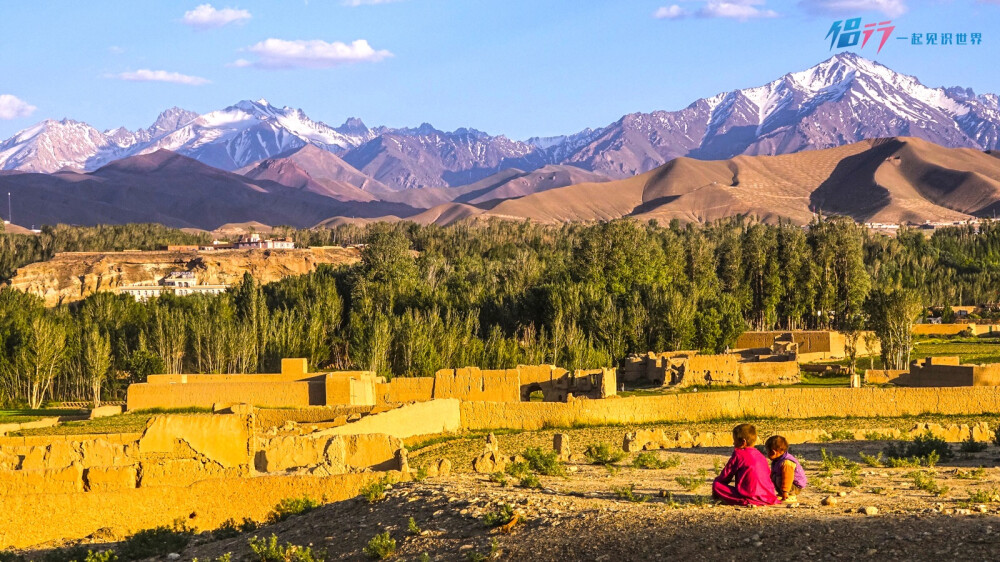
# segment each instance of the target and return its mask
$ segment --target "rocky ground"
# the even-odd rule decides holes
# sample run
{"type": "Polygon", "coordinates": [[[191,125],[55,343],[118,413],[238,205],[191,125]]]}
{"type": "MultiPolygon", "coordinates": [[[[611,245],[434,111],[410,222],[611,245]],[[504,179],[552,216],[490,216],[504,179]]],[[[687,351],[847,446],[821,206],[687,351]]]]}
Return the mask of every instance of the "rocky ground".
{"type": "MultiPolygon", "coordinates": [[[[979,452],[961,452],[959,444],[951,444],[956,456],[932,466],[890,468],[861,455],[877,457],[890,441],[840,441],[792,446],[792,452],[802,459],[811,483],[794,507],[739,508],[714,505],[709,498],[711,480],[732,451],[726,448],[680,449],[650,452],[673,467],[647,470],[631,466],[638,453],[627,455],[610,468],[591,464],[579,454],[589,444],[603,440],[619,451],[624,427],[599,427],[498,435],[501,453],[515,454],[529,447],[552,448],[552,434],[567,432],[574,456],[559,476],[538,475],[539,488],[523,488],[519,477],[472,473],[470,458],[482,451],[485,443],[481,435],[424,445],[411,455],[411,467],[430,466],[447,457],[455,469],[448,475],[392,484],[382,500],[371,502],[363,497],[323,506],[278,523],[223,539],[204,532],[171,559],[207,561],[231,554],[232,560],[267,560],[251,552],[250,538],[276,536],[280,544],[295,544],[324,554],[326,560],[370,560],[364,548],[378,534],[387,532],[396,545],[392,560],[635,560],[684,558],[694,560],[844,559],[935,560],[950,558],[993,561],[1000,553],[1000,448],[992,444],[979,452]],[[518,515],[506,526],[505,505],[518,515]],[[491,515],[499,515],[493,526],[487,522],[491,515]]],[[[929,419],[876,420],[873,426],[906,428],[917,421],[954,421],[929,419]]],[[[714,431],[729,421],[688,427],[700,431],[714,431]]],[[[816,420],[832,430],[847,422],[816,420]]],[[[996,422],[982,417],[956,421],[960,423],[996,422]]],[[[761,422],[772,430],[782,430],[782,422],[761,422]]]]}

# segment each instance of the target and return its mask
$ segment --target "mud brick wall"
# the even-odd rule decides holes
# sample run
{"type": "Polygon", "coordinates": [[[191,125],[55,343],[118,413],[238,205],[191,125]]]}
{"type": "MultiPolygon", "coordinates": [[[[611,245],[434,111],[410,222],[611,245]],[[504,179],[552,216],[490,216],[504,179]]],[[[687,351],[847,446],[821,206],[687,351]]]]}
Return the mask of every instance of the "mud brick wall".
{"type": "Polygon", "coordinates": [[[302,407],[325,404],[325,385],[321,382],[299,382],[209,383],[197,382],[184,384],[157,384],[143,383],[129,385],[127,395],[127,409],[131,411],[154,408],[175,408],[198,407],[210,408],[217,403],[229,404],[246,403],[261,407],[302,407]]]}
{"type": "Polygon", "coordinates": [[[516,403],[462,402],[461,407],[462,428],[469,430],[504,429],[540,429],[546,426],[570,426],[575,423],[591,424],[648,423],[671,421],[704,421],[718,419],[741,419],[767,417],[798,419],[833,416],[867,417],[916,415],[929,413],[954,414],[1000,413],[1000,387],[963,387],[959,388],[826,388],[812,389],[784,388],[726,392],[694,393],[647,397],[633,397],[609,400],[585,400],[566,403],[516,403]]]}

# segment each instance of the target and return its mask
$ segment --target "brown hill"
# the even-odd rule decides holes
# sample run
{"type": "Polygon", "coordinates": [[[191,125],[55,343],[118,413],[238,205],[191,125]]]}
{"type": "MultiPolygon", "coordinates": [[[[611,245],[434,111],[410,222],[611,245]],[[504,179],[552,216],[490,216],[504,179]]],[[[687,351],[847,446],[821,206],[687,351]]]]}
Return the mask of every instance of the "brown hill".
{"type": "Polygon", "coordinates": [[[373,201],[340,201],[331,197],[262,179],[253,179],[216,169],[189,158],[164,150],[116,161],[91,173],[58,173],[49,175],[33,173],[7,174],[0,177],[0,190],[11,191],[20,222],[32,224],[117,224],[133,222],[155,222],[179,228],[191,227],[211,230],[227,223],[257,222],[273,225],[310,226],[330,216],[375,217],[389,215],[408,216],[417,212],[406,205],[373,201]]]}
{"type": "MultiPolygon", "coordinates": [[[[487,217],[548,222],[605,220],[628,216],[643,220],[703,222],[736,215],[752,215],[771,223],[783,218],[804,225],[819,211],[850,216],[859,220],[891,223],[962,220],[973,216],[990,217],[1000,208],[1000,158],[973,149],[950,149],[916,138],[891,138],[864,141],[841,147],[776,156],[739,156],[728,160],[712,161],[677,158],[647,173],[620,180],[599,183],[587,182],[519,196],[495,187],[485,193],[515,196],[497,203],[484,204],[482,195],[469,200],[477,206],[436,210],[435,222],[453,222],[460,213],[464,218],[487,217]]],[[[432,216],[429,212],[419,214],[421,221],[432,216]]]]}
{"type": "Polygon", "coordinates": [[[270,180],[287,186],[305,189],[342,200],[371,201],[377,198],[366,192],[379,194],[392,193],[389,188],[356,169],[335,154],[312,145],[306,145],[295,151],[281,156],[260,161],[236,171],[249,178],[270,180]]]}

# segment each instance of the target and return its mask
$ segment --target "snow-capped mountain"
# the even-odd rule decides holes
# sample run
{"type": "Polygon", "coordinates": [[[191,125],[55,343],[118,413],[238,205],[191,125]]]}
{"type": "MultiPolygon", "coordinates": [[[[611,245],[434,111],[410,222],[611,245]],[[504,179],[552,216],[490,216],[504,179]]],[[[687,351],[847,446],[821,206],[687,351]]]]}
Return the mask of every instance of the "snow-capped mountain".
{"type": "MultiPolygon", "coordinates": [[[[870,138],[913,135],[947,147],[997,148],[1000,108],[995,94],[977,95],[964,88],[929,88],[913,77],[897,73],[880,64],[851,53],[841,53],[805,71],[790,73],[766,85],[723,93],[696,101],[682,110],[630,114],[591,135],[593,140],[566,156],[564,162],[615,177],[622,177],[644,172],[682,155],[702,159],[725,159],[741,154],[768,155],[839,146],[870,138]]],[[[545,147],[545,151],[560,150],[560,145],[545,147]]]]}
{"type": "Polygon", "coordinates": [[[508,167],[528,171],[552,164],[568,164],[611,177],[624,177],[647,171],[675,158],[723,159],[742,154],[777,154],[838,146],[869,138],[899,136],[919,137],[947,147],[968,147],[986,150],[1000,148],[1000,98],[994,94],[978,95],[965,87],[929,88],[917,80],[852,53],[841,53],[805,71],[790,73],[762,86],[720,93],[697,101],[680,110],[629,114],[607,126],[566,135],[520,141],[463,128],[447,133],[425,123],[415,128],[369,127],[354,117],[338,128],[310,119],[301,109],[275,107],[264,100],[246,101],[202,115],[176,108],[165,111],[150,128],[134,131],[122,128],[101,132],[86,124],[70,121],[46,121],[20,132],[0,145],[0,170],[52,172],[62,169],[93,170],[113,160],[167,149],[225,170],[236,170],[265,159],[285,155],[308,144],[335,153],[352,166],[391,189],[455,186],[475,182],[508,167]]]}

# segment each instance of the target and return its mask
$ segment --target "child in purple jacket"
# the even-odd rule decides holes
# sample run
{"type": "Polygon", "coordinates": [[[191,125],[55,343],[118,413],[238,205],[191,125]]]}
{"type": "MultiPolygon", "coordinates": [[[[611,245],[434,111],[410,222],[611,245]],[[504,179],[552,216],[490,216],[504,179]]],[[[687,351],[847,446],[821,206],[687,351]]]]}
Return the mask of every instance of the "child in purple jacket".
{"type": "Polygon", "coordinates": [[[734,453],[713,483],[713,497],[725,504],[732,505],[772,505],[780,502],[775,494],[775,488],[770,478],[770,471],[767,460],[754,446],[757,441],[756,428],[750,424],[741,424],[733,428],[734,453]]]}
{"type": "Polygon", "coordinates": [[[771,478],[778,495],[782,501],[792,503],[796,502],[798,493],[807,486],[807,478],[803,468],[797,459],[788,452],[788,442],[783,436],[775,435],[768,438],[765,444],[765,451],[771,462],[771,478]]]}

